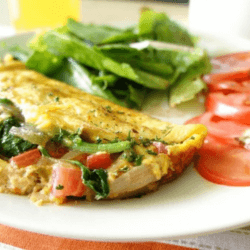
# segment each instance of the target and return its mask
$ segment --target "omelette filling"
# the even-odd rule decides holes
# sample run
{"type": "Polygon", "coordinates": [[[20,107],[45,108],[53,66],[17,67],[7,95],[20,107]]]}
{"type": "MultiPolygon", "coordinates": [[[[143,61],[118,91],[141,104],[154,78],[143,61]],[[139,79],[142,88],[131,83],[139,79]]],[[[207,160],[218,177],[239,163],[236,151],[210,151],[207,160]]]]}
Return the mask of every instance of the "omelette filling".
{"type": "MultiPolygon", "coordinates": [[[[135,167],[141,166],[145,154],[153,156],[163,153],[167,155],[167,150],[166,143],[158,139],[152,140],[140,138],[140,142],[134,140],[129,134],[126,140],[122,141],[118,139],[108,142],[104,139],[97,137],[95,142],[87,142],[81,137],[82,131],[78,130],[76,133],[72,134],[62,129],[56,132],[53,137],[48,136],[47,134],[36,129],[33,125],[27,124],[22,116],[21,112],[9,99],[0,99],[0,173],[2,176],[0,179],[0,192],[13,192],[17,194],[25,195],[29,194],[34,202],[41,203],[54,201],[59,204],[70,198],[87,198],[88,200],[108,198],[110,191],[108,177],[114,180],[135,167]],[[108,168],[114,169],[108,174],[108,168]],[[141,152],[141,146],[143,146],[143,152],[141,152]]],[[[151,182],[155,181],[155,178],[148,180],[151,182]]]]}

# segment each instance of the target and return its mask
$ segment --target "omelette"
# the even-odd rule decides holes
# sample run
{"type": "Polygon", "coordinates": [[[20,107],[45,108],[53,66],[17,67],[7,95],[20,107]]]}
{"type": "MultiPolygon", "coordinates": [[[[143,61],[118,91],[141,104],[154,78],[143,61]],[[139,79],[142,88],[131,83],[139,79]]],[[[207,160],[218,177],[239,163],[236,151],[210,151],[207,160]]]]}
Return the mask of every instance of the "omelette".
{"type": "Polygon", "coordinates": [[[133,110],[119,106],[107,100],[86,93],[62,82],[50,79],[34,71],[26,69],[24,64],[6,57],[0,67],[0,192],[29,196],[32,201],[39,205],[46,203],[53,203],[60,204],[72,199],[84,199],[88,200],[111,199],[135,197],[157,190],[160,185],[177,178],[192,161],[203,144],[207,131],[203,125],[196,124],[184,125],[177,125],[162,121],[133,110]]]}

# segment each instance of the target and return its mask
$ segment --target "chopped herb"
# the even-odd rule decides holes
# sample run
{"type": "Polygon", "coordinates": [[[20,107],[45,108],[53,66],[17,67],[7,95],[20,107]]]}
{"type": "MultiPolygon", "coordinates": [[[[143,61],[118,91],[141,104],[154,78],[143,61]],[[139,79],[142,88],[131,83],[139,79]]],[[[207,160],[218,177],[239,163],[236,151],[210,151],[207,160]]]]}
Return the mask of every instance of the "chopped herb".
{"type": "Polygon", "coordinates": [[[50,156],[48,152],[43,146],[39,145],[38,148],[42,154],[43,155],[47,157],[51,157],[50,156]]]}
{"type": "Polygon", "coordinates": [[[124,114],[126,112],[118,111],[116,112],[119,114],[124,114]]]}
{"type": "Polygon", "coordinates": [[[188,139],[193,140],[195,139],[195,136],[192,136],[188,139]]]}
{"type": "Polygon", "coordinates": [[[149,154],[153,155],[157,155],[157,153],[151,150],[149,150],[145,151],[149,154]]]}
{"type": "Polygon", "coordinates": [[[129,170],[129,166],[125,165],[125,166],[119,169],[119,172],[127,172],[129,170]]]}
{"type": "Polygon", "coordinates": [[[59,102],[60,97],[59,99],[58,95],[56,98],[55,96],[55,102],[59,102]]]}
{"type": "Polygon", "coordinates": [[[56,185],[56,189],[59,190],[65,189],[64,188],[64,186],[60,184],[57,186],[56,185]]]}
{"type": "Polygon", "coordinates": [[[101,143],[102,141],[102,139],[98,136],[97,135],[96,141],[97,143],[101,143]]]}
{"type": "Polygon", "coordinates": [[[51,91],[48,95],[49,96],[53,96],[54,95],[51,91]]]}
{"type": "Polygon", "coordinates": [[[124,152],[123,156],[125,160],[126,159],[129,162],[134,162],[135,166],[137,166],[141,165],[142,159],[143,159],[143,155],[140,155],[136,154],[133,150],[129,150],[125,152],[124,152]]]}
{"type": "Polygon", "coordinates": [[[111,107],[109,106],[107,106],[105,107],[108,112],[111,113],[112,111],[111,107]]]}
{"type": "Polygon", "coordinates": [[[160,138],[159,139],[157,135],[154,140],[153,138],[153,141],[162,142],[163,144],[167,144],[169,143],[165,141],[160,138]]]}
{"type": "Polygon", "coordinates": [[[142,143],[144,147],[149,147],[147,146],[151,145],[152,141],[151,143],[151,140],[146,138],[145,140],[143,137],[138,138],[140,139],[141,145],[142,143]]]}

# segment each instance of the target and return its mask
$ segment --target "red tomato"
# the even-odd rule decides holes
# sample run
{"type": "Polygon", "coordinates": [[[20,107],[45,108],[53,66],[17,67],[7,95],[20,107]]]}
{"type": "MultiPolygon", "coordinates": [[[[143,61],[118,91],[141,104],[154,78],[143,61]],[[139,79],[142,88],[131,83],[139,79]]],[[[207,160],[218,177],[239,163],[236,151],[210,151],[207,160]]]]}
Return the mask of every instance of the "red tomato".
{"type": "Polygon", "coordinates": [[[250,52],[242,52],[240,53],[234,53],[221,56],[215,58],[211,60],[211,62],[213,66],[213,71],[211,74],[204,76],[204,80],[208,83],[217,83],[223,81],[229,80],[236,81],[241,81],[250,80],[250,52]]]}
{"type": "Polygon", "coordinates": [[[237,122],[246,124],[250,125],[250,94],[245,93],[241,93],[225,95],[221,93],[211,93],[207,96],[205,104],[207,111],[211,112],[216,115],[220,117],[225,119],[229,119],[237,122]]]}
{"type": "Polygon", "coordinates": [[[225,120],[213,115],[212,113],[208,112],[205,113],[197,117],[193,118],[186,122],[186,124],[195,124],[200,123],[206,126],[208,129],[209,134],[210,134],[217,137],[221,137],[229,143],[239,145],[239,144],[235,138],[242,136],[243,132],[248,129],[250,129],[249,125],[240,124],[233,121],[225,120]]]}
{"type": "Polygon", "coordinates": [[[51,157],[59,159],[60,158],[69,151],[68,148],[61,144],[61,143],[49,141],[46,145],[46,148],[48,152],[51,157]]]}
{"type": "Polygon", "coordinates": [[[25,152],[13,157],[10,160],[10,162],[14,162],[19,168],[24,167],[31,166],[29,165],[36,164],[38,162],[41,157],[41,155],[40,151],[36,148],[25,152]]]}
{"type": "Polygon", "coordinates": [[[168,150],[166,145],[161,142],[155,142],[151,143],[156,147],[158,153],[161,153],[168,154],[168,150]]]}
{"type": "Polygon", "coordinates": [[[250,162],[249,160],[250,156],[250,152],[242,147],[238,146],[234,146],[223,142],[211,136],[208,136],[205,141],[203,147],[199,150],[200,158],[196,167],[199,173],[206,179],[214,183],[232,186],[250,186],[250,162]]]}
{"type": "Polygon", "coordinates": [[[239,82],[233,81],[229,81],[229,80],[227,81],[220,82],[216,83],[208,83],[208,88],[209,92],[221,92],[225,94],[236,93],[249,93],[250,91],[250,81],[239,82]]]}
{"type": "Polygon", "coordinates": [[[113,159],[112,161],[110,154],[105,152],[102,152],[94,154],[88,156],[87,159],[87,167],[90,169],[100,169],[98,168],[106,169],[113,163],[113,159]]]}
{"type": "Polygon", "coordinates": [[[72,168],[57,165],[53,167],[53,173],[52,177],[53,181],[52,188],[52,195],[57,198],[61,197],[72,196],[82,197],[84,194],[85,190],[85,186],[82,182],[82,172],[80,168],[72,168]]]}

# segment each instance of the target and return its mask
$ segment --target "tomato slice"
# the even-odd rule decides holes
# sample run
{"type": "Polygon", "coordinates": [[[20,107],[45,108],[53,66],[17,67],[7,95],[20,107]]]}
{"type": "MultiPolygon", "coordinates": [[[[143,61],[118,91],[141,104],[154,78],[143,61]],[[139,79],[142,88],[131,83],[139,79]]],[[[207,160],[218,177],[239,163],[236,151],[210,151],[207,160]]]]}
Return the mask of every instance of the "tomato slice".
{"type": "Polygon", "coordinates": [[[210,135],[206,139],[202,148],[199,150],[200,158],[196,167],[201,176],[210,181],[214,183],[219,184],[231,186],[250,186],[250,152],[242,147],[238,146],[234,146],[223,142],[210,135]]]}
{"type": "Polygon", "coordinates": [[[84,194],[85,190],[85,186],[82,182],[82,173],[80,168],[72,168],[57,165],[53,167],[53,171],[52,178],[53,179],[52,188],[51,194],[56,198],[70,196],[82,197],[84,194]]]}
{"type": "Polygon", "coordinates": [[[246,124],[250,125],[250,94],[245,93],[241,93],[225,95],[221,93],[211,93],[207,95],[206,102],[205,101],[206,110],[220,117],[225,119],[229,119],[237,122],[246,124]]]}
{"type": "Polygon", "coordinates": [[[227,80],[229,81],[224,81],[216,83],[212,83],[208,84],[208,88],[209,92],[222,92],[223,94],[238,93],[249,93],[250,91],[250,81],[239,82],[233,81],[231,81],[227,80]]]}
{"type": "Polygon", "coordinates": [[[113,161],[109,153],[104,152],[100,152],[100,153],[93,154],[88,156],[87,159],[87,167],[90,169],[100,169],[98,168],[107,169],[113,162],[113,161]]]}
{"type": "Polygon", "coordinates": [[[234,53],[221,56],[212,59],[211,62],[213,66],[213,71],[211,74],[207,75],[204,76],[204,80],[208,83],[216,83],[228,80],[241,81],[250,80],[250,52],[241,52],[239,53],[234,53]]]}
{"type": "Polygon", "coordinates": [[[229,143],[237,145],[239,145],[239,143],[235,138],[241,137],[244,131],[248,129],[250,129],[250,126],[234,122],[235,121],[225,120],[216,116],[209,112],[205,112],[205,113],[197,117],[193,118],[186,122],[186,124],[195,124],[200,123],[206,126],[208,129],[209,134],[210,134],[217,137],[221,137],[229,143]]]}

